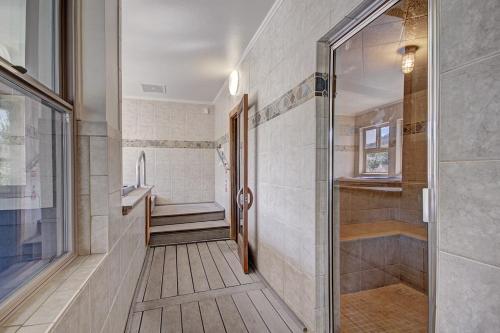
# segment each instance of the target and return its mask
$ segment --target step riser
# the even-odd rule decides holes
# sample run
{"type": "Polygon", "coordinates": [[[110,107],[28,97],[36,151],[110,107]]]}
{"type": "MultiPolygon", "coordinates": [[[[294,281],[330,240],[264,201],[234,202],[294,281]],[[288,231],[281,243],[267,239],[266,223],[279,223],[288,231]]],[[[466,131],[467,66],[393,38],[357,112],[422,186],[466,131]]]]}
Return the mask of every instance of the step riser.
{"type": "Polygon", "coordinates": [[[191,231],[186,231],[171,233],[162,233],[152,234],[150,239],[149,246],[156,246],[171,245],[188,243],[206,241],[229,239],[230,233],[229,228],[216,228],[212,229],[191,231]]]}
{"type": "Polygon", "coordinates": [[[224,211],[220,212],[209,213],[195,214],[183,215],[175,216],[164,216],[152,217],[151,224],[152,226],[156,226],[177,224],[190,223],[208,221],[212,221],[223,220],[225,219],[225,215],[224,211]]]}

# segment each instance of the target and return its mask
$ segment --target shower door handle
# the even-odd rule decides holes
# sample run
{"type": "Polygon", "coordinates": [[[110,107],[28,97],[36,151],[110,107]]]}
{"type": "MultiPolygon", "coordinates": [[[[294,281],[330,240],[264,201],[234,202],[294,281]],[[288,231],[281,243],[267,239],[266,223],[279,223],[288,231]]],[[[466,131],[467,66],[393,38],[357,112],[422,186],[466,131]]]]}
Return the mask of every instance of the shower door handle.
{"type": "Polygon", "coordinates": [[[432,198],[433,194],[432,189],[428,188],[423,188],[422,191],[422,218],[423,222],[428,223],[432,222],[431,220],[431,216],[432,198]]]}
{"type": "Polygon", "coordinates": [[[243,187],[241,187],[238,191],[236,195],[236,202],[239,209],[243,209],[243,207],[241,203],[241,200],[240,199],[243,191],[243,187]]]}
{"type": "Polygon", "coordinates": [[[250,209],[252,207],[254,199],[254,196],[252,191],[249,187],[247,188],[248,192],[249,199],[248,202],[248,209],[250,209]]]}
{"type": "MultiPolygon", "coordinates": [[[[247,194],[249,198],[248,197],[248,201],[246,197],[244,197],[244,199],[247,204],[247,209],[250,209],[253,204],[254,198],[253,193],[250,188],[247,188],[247,194]]],[[[243,193],[243,186],[237,193],[236,198],[236,202],[239,209],[243,209],[243,207],[241,203],[241,197],[243,193]]]]}

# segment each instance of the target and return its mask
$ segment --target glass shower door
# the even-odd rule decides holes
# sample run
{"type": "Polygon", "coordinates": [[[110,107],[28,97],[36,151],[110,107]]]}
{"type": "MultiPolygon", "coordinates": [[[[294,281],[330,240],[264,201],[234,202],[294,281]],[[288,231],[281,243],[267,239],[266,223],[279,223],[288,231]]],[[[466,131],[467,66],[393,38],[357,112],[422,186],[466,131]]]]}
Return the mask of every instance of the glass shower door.
{"type": "Polygon", "coordinates": [[[340,324],[334,325],[343,332],[427,331],[428,317],[428,259],[427,226],[422,217],[422,190],[427,188],[428,175],[427,168],[427,71],[428,67],[427,34],[427,2],[420,0],[403,0],[394,4],[377,17],[370,17],[368,24],[332,46],[332,75],[335,79],[332,104],[333,126],[333,221],[338,228],[336,250],[339,255],[338,276],[340,324]]]}

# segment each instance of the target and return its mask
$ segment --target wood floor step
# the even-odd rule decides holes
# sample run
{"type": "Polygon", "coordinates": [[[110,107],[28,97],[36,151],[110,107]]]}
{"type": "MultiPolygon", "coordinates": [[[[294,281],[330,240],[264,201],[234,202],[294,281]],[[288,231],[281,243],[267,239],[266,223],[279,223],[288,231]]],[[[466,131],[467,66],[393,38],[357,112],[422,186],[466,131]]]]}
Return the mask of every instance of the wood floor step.
{"type": "Polygon", "coordinates": [[[160,232],[152,233],[150,239],[149,245],[153,247],[159,246],[172,245],[200,242],[220,240],[225,240],[229,239],[230,235],[230,231],[229,227],[216,227],[205,229],[191,230],[172,232],[160,232]]]}
{"type": "Polygon", "coordinates": [[[154,226],[150,229],[152,234],[157,233],[165,233],[169,232],[170,233],[174,232],[187,231],[204,230],[218,228],[229,228],[229,224],[223,220],[219,220],[217,221],[208,221],[188,223],[174,224],[168,225],[154,226]]]}
{"type": "Polygon", "coordinates": [[[192,223],[206,221],[213,221],[225,219],[225,209],[213,201],[209,203],[182,204],[154,206],[155,207],[152,213],[152,226],[156,226],[176,224],[187,223],[192,223]]]}

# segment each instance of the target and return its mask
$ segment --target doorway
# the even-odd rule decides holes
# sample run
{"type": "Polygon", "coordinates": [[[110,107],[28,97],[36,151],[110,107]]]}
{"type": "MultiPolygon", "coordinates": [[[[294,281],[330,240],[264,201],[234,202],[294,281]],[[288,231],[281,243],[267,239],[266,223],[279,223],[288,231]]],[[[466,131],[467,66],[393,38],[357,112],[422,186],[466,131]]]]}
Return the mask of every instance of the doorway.
{"type": "Polygon", "coordinates": [[[429,140],[428,37],[428,1],[416,0],[383,1],[347,32],[331,42],[331,108],[332,128],[331,157],[332,203],[331,216],[334,227],[332,247],[334,266],[334,328],[342,332],[385,332],[389,331],[426,332],[432,319],[432,284],[428,284],[434,276],[429,270],[430,234],[426,207],[429,181],[432,177],[428,157],[433,148],[429,140]]]}
{"type": "Polygon", "coordinates": [[[248,185],[248,95],[244,94],[240,102],[231,112],[229,117],[230,125],[230,161],[231,181],[231,218],[231,226],[230,230],[231,238],[237,242],[239,259],[244,273],[249,273],[248,215],[248,211],[253,204],[253,193],[248,185]]]}

